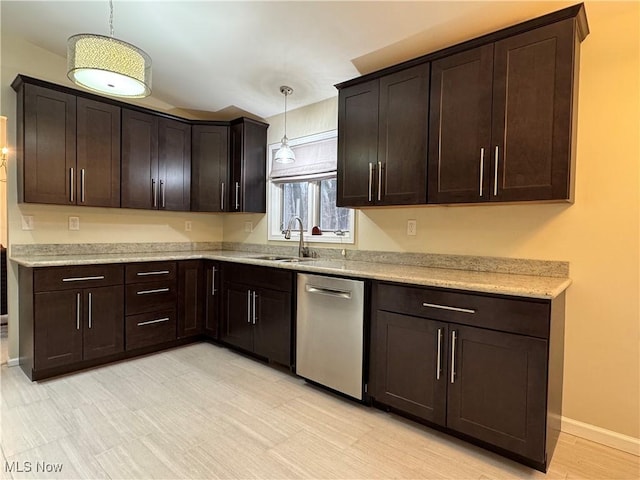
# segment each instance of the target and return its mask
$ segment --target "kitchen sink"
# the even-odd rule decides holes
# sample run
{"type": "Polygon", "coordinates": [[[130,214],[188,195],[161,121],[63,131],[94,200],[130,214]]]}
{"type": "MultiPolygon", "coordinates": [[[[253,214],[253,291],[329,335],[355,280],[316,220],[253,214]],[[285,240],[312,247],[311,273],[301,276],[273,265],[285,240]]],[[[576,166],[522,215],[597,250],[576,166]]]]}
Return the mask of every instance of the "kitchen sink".
{"type": "Polygon", "coordinates": [[[266,255],[259,255],[261,256],[249,257],[258,260],[264,260],[275,261],[285,263],[294,263],[307,261],[316,260],[311,257],[292,257],[288,256],[266,255]]]}
{"type": "Polygon", "coordinates": [[[280,256],[270,255],[262,255],[260,256],[253,256],[249,258],[251,258],[259,260],[280,261],[287,260],[289,260],[293,257],[280,256]]]}

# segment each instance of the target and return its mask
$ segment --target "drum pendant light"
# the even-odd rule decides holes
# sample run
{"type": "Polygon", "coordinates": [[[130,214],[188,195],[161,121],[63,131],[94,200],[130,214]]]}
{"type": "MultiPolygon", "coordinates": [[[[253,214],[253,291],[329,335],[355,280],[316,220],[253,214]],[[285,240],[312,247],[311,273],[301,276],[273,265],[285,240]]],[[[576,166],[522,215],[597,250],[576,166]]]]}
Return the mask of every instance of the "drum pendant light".
{"type": "Polygon", "coordinates": [[[109,20],[110,36],[106,36],[95,34],[78,34],[69,38],[67,48],[68,78],[76,84],[89,90],[114,96],[132,98],[142,98],[151,95],[151,58],[142,50],[135,46],[121,40],[114,38],[113,19],[113,1],[109,0],[110,16],[109,20]]]}
{"type": "Polygon", "coordinates": [[[295,154],[291,149],[288,144],[288,139],[286,135],[286,127],[287,105],[287,96],[293,93],[293,88],[286,86],[280,86],[280,91],[285,97],[284,125],[284,135],[281,141],[281,145],[275,154],[274,161],[278,163],[283,163],[283,164],[295,162],[295,154]]]}

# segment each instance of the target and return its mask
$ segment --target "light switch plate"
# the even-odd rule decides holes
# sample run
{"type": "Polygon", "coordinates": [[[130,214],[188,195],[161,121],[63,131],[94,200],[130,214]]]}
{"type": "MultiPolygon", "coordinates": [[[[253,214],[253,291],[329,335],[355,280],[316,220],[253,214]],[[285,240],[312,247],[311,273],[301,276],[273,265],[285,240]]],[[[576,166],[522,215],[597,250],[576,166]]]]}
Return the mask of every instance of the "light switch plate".
{"type": "Polygon", "coordinates": [[[244,225],[244,231],[245,233],[249,233],[253,232],[253,223],[251,222],[245,222],[244,225]]]}
{"type": "Polygon", "coordinates": [[[69,217],[68,218],[69,226],[69,230],[71,230],[76,231],[80,229],[79,217],[71,216],[69,217]]]}
{"type": "Polygon", "coordinates": [[[192,231],[192,222],[190,221],[185,221],[185,228],[184,226],[185,231],[189,232],[192,231]]]}
{"type": "Polygon", "coordinates": [[[417,224],[416,220],[408,220],[407,223],[407,235],[410,236],[415,236],[417,233],[417,224]]]}
{"type": "Polygon", "coordinates": [[[21,219],[22,221],[22,230],[28,231],[29,230],[33,230],[34,228],[34,217],[30,215],[23,215],[21,219]]]}

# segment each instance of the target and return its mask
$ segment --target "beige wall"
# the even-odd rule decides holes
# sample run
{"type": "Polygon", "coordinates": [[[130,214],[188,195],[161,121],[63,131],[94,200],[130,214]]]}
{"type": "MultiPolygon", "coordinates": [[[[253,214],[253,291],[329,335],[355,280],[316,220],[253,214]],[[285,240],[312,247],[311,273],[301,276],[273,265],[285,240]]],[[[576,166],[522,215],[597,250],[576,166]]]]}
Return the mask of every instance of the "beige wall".
{"type": "MultiPolygon", "coordinates": [[[[569,261],[573,283],[567,293],[566,322],[564,412],[566,417],[637,438],[640,434],[640,312],[639,161],[640,75],[638,22],[640,17],[639,3],[594,2],[586,4],[591,33],[582,45],[579,100],[576,193],[575,205],[559,204],[362,209],[357,216],[357,248],[362,249],[504,256],[569,261]],[[406,237],[407,219],[417,219],[418,236],[406,237]]],[[[332,99],[295,111],[288,116],[288,137],[293,138],[336,128],[337,99],[332,99]]],[[[258,226],[251,235],[243,233],[243,216],[226,216],[224,220],[224,240],[267,243],[266,215],[249,216],[258,226]]],[[[282,134],[282,115],[270,119],[269,143],[277,142],[282,134]]]]}
{"type": "MultiPolygon", "coordinates": [[[[586,4],[591,33],[582,45],[577,152],[576,204],[452,207],[432,207],[359,210],[357,217],[357,242],[354,248],[519,257],[570,261],[573,284],[567,292],[565,364],[564,416],[636,438],[640,436],[640,254],[640,167],[639,123],[640,111],[640,39],[638,29],[640,6],[637,2],[590,2],[586,4]],[[417,219],[418,235],[410,238],[405,235],[407,219],[417,219]]],[[[14,234],[22,242],[72,241],[63,218],[74,212],[88,228],[79,232],[86,241],[145,241],[183,239],[179,221],[170,214],[51,207],[15,205],[15,191],[9,191],[10,237],[14,234]],[[52,218],[47,228],[28,235],[18,229],[17,216],[24,210],[33,211],[37,218],[52,218]],[[102,221],[110,222],[110,227],[102,228],[102,221]]],[[[266,215],[231,214],[221,217],[193,215],[195,238],[220,239],[222,229],[225,241],[267,242],[266,215]],[[254,233],[244,234],[244,221],[254,222],[254,233]],[[195,230],[196,219],[202,219],[202,230],[195,230]]],[[[2,112],[12,118],[16,107],[4,98],[12,93],[7,86],[17,71],[61,82],[64,78],[63,59],[24,46],[17,50],[39,55],[31,63],[14,57],[14,65],[6,65],[2,58],[2,112]]],[[[290,113],[288,117],[288,137],[293,138],[336,128],[337,103],[335,98],[290,113]]],[[[269,143],[277,142],[282,134],[282,115],[269,119],[269,143]]],[[[15,186],[15,170],[9,184],[15,186]]]]}

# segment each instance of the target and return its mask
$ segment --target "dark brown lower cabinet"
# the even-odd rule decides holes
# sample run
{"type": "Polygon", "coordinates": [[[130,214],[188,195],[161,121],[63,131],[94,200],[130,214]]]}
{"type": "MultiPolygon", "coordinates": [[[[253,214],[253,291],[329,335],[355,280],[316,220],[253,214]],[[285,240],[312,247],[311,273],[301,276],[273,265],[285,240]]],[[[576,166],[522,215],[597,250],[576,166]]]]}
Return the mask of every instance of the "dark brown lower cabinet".
{"type": "Polygon", "coordinates": [[[187,260],[178,263],[178,295],[177,338],[183,338],[202,334],[204,330],[204,267],[201,260],[187,260]]]}
{"type": "Polygon", "coordinates": [[[278,269],[235,264],[224,264],[222,323],[220,338],[224,342],[281,364],[291,366],[292,306],[293,274],[278,269]]]}
{"type": "Polygon", "coordinates": [[[544,471],[553,453],[559,427],[555,419],[561,416],[562,366],[564,299],[560,298],[555,306],[552,301],[503,298],[417,287],[377,284],[374,288],[372,327],[370,394],[375,403],[439,426],[544,471]],[[519,322],[511,321],[516,318],[523,321],[523,330],[528,329],[527,334],[518,331],[519,322]],[[538,337],[530,335],[530,331],[541,332],[538,337]],[[505,331],[494,330],[500,324],[505,331]]]}
{"type": "Polygon", "coordinates": [[[97,265],[93,266],[34,268],[20,267],[20,359],[23,370],[32,379],[48,375],[56,369],[72,368],[76,363],[80,369],[83,362],[114,356],[124,352],[124,308],[123,267],[118,265],[97,265]]]}

